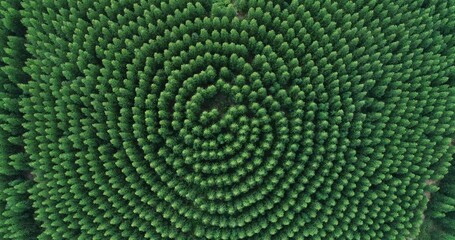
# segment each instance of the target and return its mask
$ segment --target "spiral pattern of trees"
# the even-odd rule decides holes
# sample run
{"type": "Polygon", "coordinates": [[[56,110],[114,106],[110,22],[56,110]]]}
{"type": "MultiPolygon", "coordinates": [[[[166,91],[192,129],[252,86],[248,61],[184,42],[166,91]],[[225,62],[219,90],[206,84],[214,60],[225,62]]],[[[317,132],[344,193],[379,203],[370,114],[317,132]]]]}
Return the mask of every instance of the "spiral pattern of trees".
{"type": "MultiPolygon", "coordinates": [[[[33,223],[35,230],[23,234],[48,239],[400,239],[417,235],[427,204],[426,192],[436,192],[437,186],[427,183],[441,180],[448,171],[455,150],[450,141],[454,135],[455,81],[455,1],[378,0],[236,1],[122,0],[30,1],[6,1],[1,10],[5,17],[2,40],[4,54],[23,62],[13,63],[3,57],[4,88],[3,113],[16,118],[1,121],[7,158],[2,162],[6,169],[1,176],[9,181],[3,188],[5,218],[13,220],[2,229],[6,237],[15,238],[13,228],[33,223]],[[25,212],[37,221],[20,220],[25,212]]],[[[444,207],[436,203],[432,209],[435,217],[445,216],[444,207]]],[[[448,223],[441,223],[448,234],[455,229],[448,223]]],[[[455,207],[455,192],[445,194],[455,207]]]]}

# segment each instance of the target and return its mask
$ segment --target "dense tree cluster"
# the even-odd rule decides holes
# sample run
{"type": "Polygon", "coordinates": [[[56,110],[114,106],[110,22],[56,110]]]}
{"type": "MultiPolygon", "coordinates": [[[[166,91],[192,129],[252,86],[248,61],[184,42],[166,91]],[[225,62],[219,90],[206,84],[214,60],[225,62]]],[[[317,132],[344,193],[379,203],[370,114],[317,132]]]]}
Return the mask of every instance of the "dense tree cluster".
{"type": "Polygon", "coordinates": [[[120,0],[23,1],[5,0],[0,3],[0,95],[0,238],[5,239],[139,239],[407,239],[417,236],[424,220],[431,219],[433,230],[443,239],[455,239],[455,170],[451,165],[455,149],[451,142],[455,132],[455,0],[360,0],[250,1],[120,0]]]}
{"type": "Polygon", "coordinates": [[[32,204],[28,191],[32,186],[30,160],[24,149],[25,144],[23,135],[26,131],[22,125],[25,121],[20,110],[20,100],[23,96],[23,92],[18,85],[26,83],[30,77],[22,70],[25,64],[24,60],[30,56],[25,49],[25,41],[24,37],[25,29],[21,22],[21,17],[19,11],[21,2],[12,0],[0,1],[0,239],[33,239],[38,234],[39,230],[38,224],[34,220],[32,204]]]}

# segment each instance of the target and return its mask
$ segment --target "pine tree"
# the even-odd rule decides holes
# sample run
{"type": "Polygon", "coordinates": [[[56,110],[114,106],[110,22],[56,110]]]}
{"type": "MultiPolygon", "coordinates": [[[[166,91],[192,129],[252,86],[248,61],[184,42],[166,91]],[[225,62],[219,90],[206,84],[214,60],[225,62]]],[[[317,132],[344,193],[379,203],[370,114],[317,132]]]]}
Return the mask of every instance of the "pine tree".
{"type": "Polygon", "coordinates": [[[455,2],[446,0],[350,1],[291,0],[287,1],[261,0],[244,1],[119,0],[21,1],[5,0],[0,3],[0,96],[0,239],[370,239],[455,239],[455,200],[453,146],[455,99],[453,82],[455,66],[455,2]]]}

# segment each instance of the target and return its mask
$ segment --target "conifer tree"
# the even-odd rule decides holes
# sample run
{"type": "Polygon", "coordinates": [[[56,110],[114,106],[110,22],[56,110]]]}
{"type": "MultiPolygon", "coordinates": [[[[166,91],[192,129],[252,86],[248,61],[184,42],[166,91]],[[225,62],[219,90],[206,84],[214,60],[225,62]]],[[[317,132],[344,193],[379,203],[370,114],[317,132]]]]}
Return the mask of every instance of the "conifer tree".
{"type": "Polygon", "coordinates": [[[453,138],[455,133],[455,1],[447,0],[290,0],[286,1],[264,0],[98,0],[25,1],[2,0],[0,7],[0,239],[455,239],[455,171],[453,138]]]}

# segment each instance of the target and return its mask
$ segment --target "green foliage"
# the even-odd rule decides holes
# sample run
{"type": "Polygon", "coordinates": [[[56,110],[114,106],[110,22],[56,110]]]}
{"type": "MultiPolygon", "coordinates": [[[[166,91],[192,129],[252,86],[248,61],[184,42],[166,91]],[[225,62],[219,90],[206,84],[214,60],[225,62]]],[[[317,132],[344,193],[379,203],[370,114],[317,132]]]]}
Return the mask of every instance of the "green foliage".
{"type": "Polygon", "coordinates": [[[455,95],[455,2],[446,0],[268,1],[99,0],[25,1],[4,0],[0,4],[0,96],[0,239],[353,239],[412,239],[455,239],[455,168],[453,164],[455,95]]]}
{"type": "Polygon", "coordinates": [[[22,96],[22,91],[19,87],[20,84],[26,83],[29,78],[23,71],[24,61],[29,55],[25,50],[25,41],[24,37],[25,29],[20,21],[21,17],[19,12],[21,8],[18,1],[10,0],[0,2],[0,123],[0,239],[35,239],[40,229],[34,219],[34,211],[27,191],[32,187],[32,176],[30,172],[30,168],[28,164],[30,160],[28,155],[24,150],[24,140],[23,135],[25,131],[22,125],[24,120],[22,114],[19,110],[19,103],[22,96]]]}

